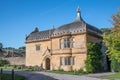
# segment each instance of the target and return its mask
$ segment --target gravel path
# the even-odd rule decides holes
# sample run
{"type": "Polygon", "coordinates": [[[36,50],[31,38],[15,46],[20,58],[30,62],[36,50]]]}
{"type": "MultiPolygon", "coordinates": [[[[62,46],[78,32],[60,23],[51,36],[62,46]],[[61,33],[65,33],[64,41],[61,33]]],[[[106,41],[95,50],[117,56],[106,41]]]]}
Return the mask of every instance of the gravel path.
{"type": "MultiPolygon", "coordinates": [[[[96,74],[82,75],[83,76],[77,75],[72,75],[62,74],[58,74],[46,72],[34,72],[20,71],[15,71],[16,74],[22,75],[26,77],[26,80],[110,80],[108,79],[102,79],[90,77],[91,76],[95,76],[93,77],[98,76],[96,77],[103,75],[112,74],[110,73],[104,73],[96,74]]],[[[5,73],[10,73],[10,71],[5,71],[5,73]]]]}
{"type": "MultiPolygon", "coordinates": [[[[110,80],[108,79],[102,79],[90,77],[91,76],[92,76],[92,73],[91,75],[85,75],[82,76],[78,75],[74,75],[62,74],[58,74],[45,72],[38,72],[38,73],[52,77],[58,80],[110,80]]],[[[105,74],[102,73],[102,74],[101,74],[94,75],[94,73],[93,76],[98,76],[100,75],[101,76],[103,74],[104,76],[105,74]]]]}

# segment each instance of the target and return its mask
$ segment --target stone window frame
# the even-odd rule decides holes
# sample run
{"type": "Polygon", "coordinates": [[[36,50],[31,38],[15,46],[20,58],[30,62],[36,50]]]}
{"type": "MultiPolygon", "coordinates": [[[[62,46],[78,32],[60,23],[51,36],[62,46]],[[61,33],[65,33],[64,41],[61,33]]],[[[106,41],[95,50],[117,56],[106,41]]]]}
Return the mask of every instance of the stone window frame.
{"type": "Polygon", "coordinates": [[[63,57],[60,57],[60,66],[63,65],[63,57]]]}
{"type": "Polygon", "coordinates": [[[60,38],[59,41],[59,48],[61,49],[74,48],[75,48],[75,38],[73,37],[62,37],[64,38],[60,38]],[[73,41],[73,39],[74,39],[74,40],[73,41]],[[74,45],[74,46],[73,47],[73,45],[74,45]]]}
{"type": "Polygon", "coordinates": [[[71,48],[75,48],[75,38],[73,36],[71,39],[71,48]],[[74,45],[74,46],[73,47],[73,45],[74,45]]]}
{"type": "Polygon", "coordinates": [[[40,51],[41,47],[41,45],[35,45],[36,51],[40,51]]]}
{"type": "Polygon", "coordinates": [[[59,45],[60,49],[63,49],[63,39],[60,39],[59,42],[60,47],[59,45]]]}
{"type": "Polygon", "coordinates": [[[72,58],[72,65],[75,65],[76,63],[76,57],[74,55],[72,58]]]}
{"type": "Polygon", "coordinates": [[[64,57],[64,65],[67,66],[67,65],[71,65],[71,57],[69,55],[68,57],[64,57]]]}
{"type": "Polygon", "coordinates": [[[72,38],[66,37],[68,38],[63,38],[64,49],[65,48],[71,48],[71,44],[70,46],[71,40],[70,39],[72,38]]]}

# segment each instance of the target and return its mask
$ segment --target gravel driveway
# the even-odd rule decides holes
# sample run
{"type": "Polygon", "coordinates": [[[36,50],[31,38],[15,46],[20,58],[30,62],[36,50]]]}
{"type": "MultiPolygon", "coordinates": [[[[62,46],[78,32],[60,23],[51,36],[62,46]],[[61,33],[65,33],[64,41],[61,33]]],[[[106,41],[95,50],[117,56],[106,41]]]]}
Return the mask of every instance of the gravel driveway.
{"type": "MultiPolygon", "coordinates": [[[[46,72],[35,72],[21,71],[15,71],[16,74],[22,75],[26,77],[26,80],[110,80],[108,79],[102,79],[90,77],[91,76],[98,76],[110,74],[112,73],[106,73],[96,74],[82,75],[83,76],[77,75],[72,75],[62,74],[58,74],[46,72]]],[[[10,73],[10,71],[5,71],[5,73],[10,73]]]]}

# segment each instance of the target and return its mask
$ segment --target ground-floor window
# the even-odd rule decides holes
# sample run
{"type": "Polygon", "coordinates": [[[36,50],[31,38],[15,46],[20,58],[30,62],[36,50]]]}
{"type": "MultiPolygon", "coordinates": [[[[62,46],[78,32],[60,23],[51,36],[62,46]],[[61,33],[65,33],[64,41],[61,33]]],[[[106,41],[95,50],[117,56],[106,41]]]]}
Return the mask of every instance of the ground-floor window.
{"type": "Polygon", "coordinates": [[[76,61],[76,58],[74,57],[69,57],[71,56],[67,57],[60,57],[60,66],[63,65],[72,65],[70,64],[75,65],[76,61]]]}
{"type": "Polygon", "coordinates": [[[72,57],[72,64],[75,65],[76,59],[75,57],[72,57]]]}
{"type": "Polygon", "coordinates": [[[65,65],[71,65],[71,57],[65,57],[64,59],[65,65]]]}
{"type": "Polygon", "coordinates": [[[63,65],[62,58],[61,56],[60,59],[60,65],[63,65]]]}

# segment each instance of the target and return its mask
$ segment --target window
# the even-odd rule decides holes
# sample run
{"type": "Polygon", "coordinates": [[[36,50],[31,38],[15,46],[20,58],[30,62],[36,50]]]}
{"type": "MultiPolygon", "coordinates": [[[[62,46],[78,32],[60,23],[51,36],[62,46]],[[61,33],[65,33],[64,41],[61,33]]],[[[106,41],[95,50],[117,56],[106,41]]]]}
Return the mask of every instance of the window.
{"type": "Polygon", "coordinates": [[[64,59],[65,65],[70,65],[71,63],[71,57],[65,57],[64,59]]]}
{"type": "Polygon", "coordinates": [[[72,57],[72,64],[75,65],[76,58],[74,57],[72,57]]]}
{"type": "Polygon", "coordinates": [[[64,48],[66,48],[67,47],[66,42],[67,42],[65,37],[64,39],[64,48]]]}
{"type": "Polygon", "coordinates": [[[67,38],[67,48],[70,48],[70,38],[67,38]]]}
{"type": "Polygon", "coordinates": [[[60,65],[63,65],[62,61],[62,57],[60,57],[60,65]]]}
{"type": "Polygon", "coordinates": [[[60,49],[62,49],[62,39],[60,39],[60,49]]]}
{"type": "Polygon", "coordinates": [[[40,50],[40,46],[36,45],[36,51],[39,51],[40,50]]]}
{"type": "Polygon", "coordinates": [[[70,38],[64,38],[64,48],[70,48],[70,38]]]}
{"type": "Polygon", "coordinates": [[[74,48],[75,46],[75,39],[74,38],[70,39],[72,38],[62,38],[64,39],[60,39],[59,43],[60,45],[60,49],[65,48],[72,48],[70,47],[74,48]]]}
{"type": "Polygon", "coordinates": [[[75,40],[76,39],[72,38],[72,48],[76,47],[75,46],[75,40]]]}

